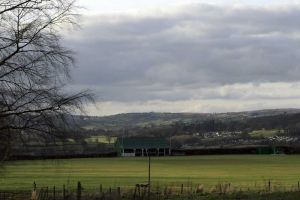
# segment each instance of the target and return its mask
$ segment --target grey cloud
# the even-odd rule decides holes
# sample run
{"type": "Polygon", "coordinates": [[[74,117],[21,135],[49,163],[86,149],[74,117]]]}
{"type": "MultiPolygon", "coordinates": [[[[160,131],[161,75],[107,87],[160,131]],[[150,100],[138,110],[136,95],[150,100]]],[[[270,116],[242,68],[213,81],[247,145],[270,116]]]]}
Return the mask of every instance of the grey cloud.
{"type": "MultiPolygon", "coordinates": [[[[300,10],[291,7],[279,8],[266,8],[262,7],[252,8],[236,8],[193,5],[173,14],[146,16],[141,17],[125,15],[121,16],[97,16],[86,18],[87,23],[81,31],[65,40],[66,44],[77,52],[78,67],[74,71],[74,87],[83,87],[88,86],[96,91],[100,98],[109,101],[120,101],[153,100],[157,99],[166,100],[190,99],[195,97],[206,98],[205,93],[201,95],[194,94],[201,92],[201,88],[211,88],[234,84],[274,82],[295,82],[300,80],[300,25],[300,10]]],[[[237,99],[240,95],[234,95],[237,99]]]]}

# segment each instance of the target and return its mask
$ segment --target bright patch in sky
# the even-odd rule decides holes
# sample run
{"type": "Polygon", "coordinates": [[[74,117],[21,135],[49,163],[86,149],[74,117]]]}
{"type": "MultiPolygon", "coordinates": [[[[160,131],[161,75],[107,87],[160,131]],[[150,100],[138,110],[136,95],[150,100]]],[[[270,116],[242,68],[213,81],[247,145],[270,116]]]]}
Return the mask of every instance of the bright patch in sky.
{"type": "Polygon", "coordinates": [[[259,6],[266,5],[264,6],[275,5],[282,5],[295,4],[296,6],[300,2],[296,0],[238,0],[79,0],[77,4],[86,8],[85,13],[107,13],[122,12],[139,11],[143,11],[151,9],[170,9],[174,6],[180,6],[194,4],[202,4],[223,5],[230,5],[259,6]]]}

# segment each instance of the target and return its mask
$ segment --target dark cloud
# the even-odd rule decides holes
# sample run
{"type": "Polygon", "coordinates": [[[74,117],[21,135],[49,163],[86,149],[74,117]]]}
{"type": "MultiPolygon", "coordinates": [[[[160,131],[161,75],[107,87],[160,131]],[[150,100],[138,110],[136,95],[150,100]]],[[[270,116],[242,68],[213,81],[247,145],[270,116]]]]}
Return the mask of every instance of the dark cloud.
{"type": "MultiPolygon", "coordinates": [[[[224,85],[277,82],[295,82],[300,81],[300,10],[292,7],[274,7],[270,8],[262,7],[239,7],[241,8],[192,5],[170,14],[156,14],[145,16],[122,15],[118,16],[111,15],[86,17],[81,31],[66,39],[66,44],[77,52],[78,67],[73,71],[74,82],[73,87],[87,87],[93,89],[103,101],[128,101],[167,100],[172,101],[196,98],[230,98],[230,94],[221,96],[219,92],[207,92],[207,88],[218,88],[224,85]]],[[[241,93],[232,95],[238,99],[244,93],[238,89],[241,93]]]]}

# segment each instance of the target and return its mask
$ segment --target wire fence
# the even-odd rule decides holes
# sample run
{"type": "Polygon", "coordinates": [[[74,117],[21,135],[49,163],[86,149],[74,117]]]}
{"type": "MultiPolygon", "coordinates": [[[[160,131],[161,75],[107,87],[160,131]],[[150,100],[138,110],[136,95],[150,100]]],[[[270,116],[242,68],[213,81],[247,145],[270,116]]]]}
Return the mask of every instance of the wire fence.
{"type": "Polygon", "coordinates": [[[89,189],[84,187],[81,182],[77,183],[76,187],[69,188],[64,185],[60,187],[56,186],[48,187],[39,187],[34,182],[32,190],[6,191],[0,191],[0,200],[171,200],[188,199],[192,200],[221,199],[270,199],[274,200],[291,199],[293,200],[300,199],[300,182],[298,182],[293,185],[287,186],[268,180],[258,187],[247,188],[239,186],[235,186],[230,183],[219,183],[212,187],[205,189],[203,185],[183,184],[173,186],[175,185],[151,185],[150,188],[148,184],[137,184],[131,187],[104,187],[101,183],[97,189],[89,189]]]}

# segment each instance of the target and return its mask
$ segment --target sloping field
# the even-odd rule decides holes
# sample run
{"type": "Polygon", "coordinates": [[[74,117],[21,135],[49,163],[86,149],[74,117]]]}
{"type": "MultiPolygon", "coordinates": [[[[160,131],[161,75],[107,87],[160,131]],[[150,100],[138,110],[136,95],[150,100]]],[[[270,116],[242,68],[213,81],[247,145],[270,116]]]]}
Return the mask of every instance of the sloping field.
{"type": "MultiPolygon", "coordinates": [[[[263,186],[269,179],[275,184],[281,184],[288,186],[297,185],[298,180],[300,180],[300,156],[296,155],[289,156],[285,155],[235,155],[231,156],[206,156],[184,157],[168,157],[152,158],[152,179],[154,183],[162,185],[165,184],[171,185],[190,184],[203,184],[207,187],[220,183],[229,182],[233,185],[252,188],[256,186],[263,186]]],[[[5,167],[1,170],[0,189],[26,189],[31,188],[34,181],[40,186],[51,186],[56,185],[58,188],[64,184],[71,187],[75,187],[77,181],[81,181],[85,188],[98,188],[101,183],[105,187],[128,186],[132,186],[138,183],[143,183],[147,181],[148,165],[148,158],[89,158],[84,159],[49,160],[43,161],[16,161],[8,162],[5,167]]]]}

